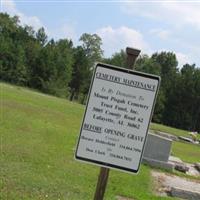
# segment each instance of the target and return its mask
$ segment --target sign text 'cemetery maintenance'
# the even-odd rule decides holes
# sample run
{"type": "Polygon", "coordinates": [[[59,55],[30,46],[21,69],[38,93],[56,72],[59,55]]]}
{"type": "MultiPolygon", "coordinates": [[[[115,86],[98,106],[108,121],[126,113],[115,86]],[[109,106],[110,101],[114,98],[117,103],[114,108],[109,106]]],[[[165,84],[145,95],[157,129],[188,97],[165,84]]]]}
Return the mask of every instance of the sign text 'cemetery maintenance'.
{"type": "Polygon", "coordinates": [[[107,167],[116,168],[127,171],[134,172],[138,171],[147,134],[150,121],[158,90],[160,78],[159,77],[151,75],[98,63],[95,69],[93,80],[91,84],[90,92],[86,109],[82,125],[76,152],[76,158],[81,160],[98,164],[107,167]]]}

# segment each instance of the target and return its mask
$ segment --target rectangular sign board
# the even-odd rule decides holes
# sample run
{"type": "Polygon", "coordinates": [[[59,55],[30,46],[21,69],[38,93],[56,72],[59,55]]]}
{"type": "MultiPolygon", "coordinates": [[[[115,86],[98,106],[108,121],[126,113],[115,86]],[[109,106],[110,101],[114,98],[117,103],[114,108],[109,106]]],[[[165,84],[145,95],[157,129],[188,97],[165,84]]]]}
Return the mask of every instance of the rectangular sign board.
{"type": "Polygon", "coordinates": [[[142,73],[101,63],[98,63],[95,69],[93,78],[90,89],[88,100],[77,146],[75,157],[77,159],[106,167],[118,169],[136,173],[139,169],[140,164],[150,122],[160,82],[160,78],[157,76],[142,73]]]}

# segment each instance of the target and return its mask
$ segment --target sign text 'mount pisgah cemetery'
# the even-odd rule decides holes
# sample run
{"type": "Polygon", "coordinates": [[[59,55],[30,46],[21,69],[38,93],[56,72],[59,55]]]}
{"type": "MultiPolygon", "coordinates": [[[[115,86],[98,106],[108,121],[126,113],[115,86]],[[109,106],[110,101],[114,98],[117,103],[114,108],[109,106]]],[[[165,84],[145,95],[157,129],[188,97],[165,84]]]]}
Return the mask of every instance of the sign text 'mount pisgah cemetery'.
{"type": "Polygon", "coordinates": [[[134,172],[138,171],[147,134],[150,121],[158,90],[160,80],[159,77],[130,70],[98,63],[95,69],[94,75],[91,86],[86,109],[82,125],[76,152],[76,158],[85,161],[98,164],[107,167],[116,168],[127,171],[134,172]]]}

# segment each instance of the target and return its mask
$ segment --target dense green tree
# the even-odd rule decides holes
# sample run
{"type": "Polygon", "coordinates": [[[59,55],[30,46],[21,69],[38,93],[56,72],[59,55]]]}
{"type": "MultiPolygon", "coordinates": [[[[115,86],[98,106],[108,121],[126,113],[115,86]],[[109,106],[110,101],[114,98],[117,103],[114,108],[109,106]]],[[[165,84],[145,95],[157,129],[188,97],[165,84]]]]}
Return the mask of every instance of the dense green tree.
{"type": "Polygon", "coordinates": [[[195,119],[196,118],[198,117],[194,115],[200,112],[200,109],[198,112],[199,104],[198,98],[197,94],[200,92],[195,90],[195,74],[196,70],[195,69],[195,65],[193,65],[185,64],[181,70],[181,81],[179,85],[181,85],[179,87],[181,91],[181,97],[182,97],[178,105],[177,103],[176,105],[179,109],[179,113],[176,114],[180,115],[180,119],[178,120],[177,121],[178,127],[184,127],[185,129],[194,130],[195,130],[196,126],[195,119]]]}
{"type": "Polygon", "coordinates": [[[91,34],[86,33],[82,34],[79,40],[82,42],[82,47],[88,60],[88,66],[90,70],[86,72],[88,73],[86,77],[82,88],[83,100],[84,103],[89,90],[91,78],[93,73],[93,69],[95,62],[98,62],[102,60],[103,52],[102,48],[101,50],[102,41],[100,37],[96,34],[91,34]]]}
{"type": "Polygon", "coordinates": [[[200,68],[195,68],[194,77],[193,75],[194,85],[194,90],[195,100],[194,104],[195,102],[193,113],[193,121],[194,125],[193,127],[193,131],[198,131],[200,134],[200,68]]]}
{"type": "Polygon", "coordinates": [[[43,27],[41,28],[37,31],[36,36],[37,40],[39,41],[42,46],[43,46],[47,43],[47,39],[48,37],[45,32],[45,30],[43,27]]]}
{"type": "Polygon", "coordinates": [[[82,46],[85,52],[85,53],[89,60],[89,63],[90,67],[93,67],[95,62],[100,61],[102,60],[103,52],[102,48],[101,50],[102,41],[100,37],[96,34],[93,34],[83,33],[79,40],[82,42],[82,46]]]}
{"type": "Polygon", "coordinates": [[[72,66],[73,62],[73,56],[72,51],[73,43],[67,39],[63,39],[56,42],[52,40],[44,47],[40,49],[40,50],[37,57],[36,57],[34,66],[32,68],[32,76],[31,85],[35,88],[39,89],[47,93],[53,94],[59,96],[68,96],[68,85],[71,79],[72,66]]]}
{"type": "Polygon", "coordinates": [[[126,52],[124,50],[120,50],[122,51],[115,53],[110,57],[112,58],[108,58],[104,59],[104,62],[109,64],[122,67],[126,67],[126,52]]]}
{"type": "Polygon", "coordinates": [[[15,83],[19,84],[20,85],[26,85],[27,81],[27,69],[25,63],[25,52],[23,46],[19,45],[14,49],[14,55],[15,53],[14,59],[14,63],[12,69],[12,82],[15,83]]]}
{"type": "Polygon", "coordinates": [[[171,109],[171,104],[169,103],[169,99],[172,98],[173,98],[174,94],[174,89],[173,89],[176,84],[176,82],[178,74],[178,70],[177,65],[178,67],[178,62],[174,53],[170,52],[163,52],[159,53],[156,53],[151,56],[151,59],[158,65],[157,68],[160,68],[161,84],[158,100],[158,104],[156,105],[156,110],[159,106],[163,110],[159,110],[161,118],[159,121],[166,124],[169,124],[170,119],[169,112],[171,109]],[[158,106],[159,103],[160,104],[160,103],[162,104],[158,106]],[[162,95],[162,99],[161,97],[162,95]]]}
{"type": "Polygon", "coordinates": [[[72,73],[72,79],[70,83],[71,93],[70,99],[71,101],[75,98],[73,97],[78,97],[78,96],[82,91],[84,94],[85,85],[86,81],[87,83],[89,78],[90,80],[91,75],[91,71],[89,65],[89,61],[85,53],[84,49],[80,46],[78,46],[74,51],[74,61],[72,73]]]}
{"type": "Polygon", "coordinates": [[[72,76],[72,67],[74,62],[73,53],[73,42],[70,40],[66,39],[62,39],[57,42],[56,41],[55,53],[55,57],[56,75],[52,80],[54,84],[56,87],[55,93],[60,96],[65,96],[65,97],[69,95],[69,84],[71,80],[72,76]]]}
{"type": "Polygon", "coordinates": [[[178,67],[178,62],[174,53],[170,52],[162,52],[160,53],[156,53],[151,56],[151,57],[154,61],[155,62],[160,65],[160,74],[162,78],[162,81],[161,86],[165,91],[167,93],[169,92],[170,88],[173,84],[173,83],[176,79],[176,77],[178,70],[177,65],[178,67]]]}
{"type": "Polygon", "coordinates": [[[24,38],[27,34],[25,30],[21,27],[18,25],[19,21],[18,17],[14,17],[10,18],[9,15],[1,13],[0,16],[0,44],[1,42],[0,49],[0,65],[1,69],[0,74],[0,78],[5,81],[22,85],[25,85],[27,81],[27,70],[25,64],[25,59],[24,44],[23,40],[24,38]]]}
{"type": "Polygon", "coordinates": [[[152,74],[160,76],[161,74],[161,67],[159,63],[158,63],[152,58],[147,55],[141,55],[137,60],[135,66],[136,70],[141,71],[143,72],[152,74]]]}
{"type": "MultiPolygon", "coordinates": [[[[161,65],[155,61],[156,60],[151,57],[150,57],[147,55],[141,55],[137,60],[135,66],[136,64],[136,70],[160,76],[161,74],[161,65]]],[[[155,122],[160,123],[162,122],[162,118],[165,106],[165,95],[162,89],[160,88],[156,103],[154,111],[154,114],[152,120],[155,122]]]]}

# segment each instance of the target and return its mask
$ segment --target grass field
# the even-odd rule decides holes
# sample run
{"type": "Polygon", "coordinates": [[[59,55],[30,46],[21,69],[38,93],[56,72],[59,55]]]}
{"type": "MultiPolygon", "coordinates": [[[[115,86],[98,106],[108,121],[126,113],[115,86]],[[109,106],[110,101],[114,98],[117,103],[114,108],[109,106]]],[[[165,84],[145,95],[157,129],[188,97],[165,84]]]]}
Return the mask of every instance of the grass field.
{"type": "MultiPolygon", "coordinates": [[[[94,194],[97,178],[99,171],[99,167],[79,162],[74,160],[74,152],[84,109],[84,107],[78,104],[69,102],[69,101],[46,95],[26,89],[1,83],[0,86],[0,120],[1,124],[0,129],[0,146],[1,150],[0,159],[0,199],[17,200],[41,200],[45,199],[60,200],[88,200],[92,199],[94,194]]],[[[146,166],[142,166],[138,175],[133,175],[111,170],[107,190],[105,196],[105,200],[115,200],[117,195],[131,197],[137,200],[150,200],[173,199],[169,197],[156,197],[153,193],[153,187],[150,172],[150,168],[146,166]]],[[[175,153],[181,151],[181,147],[177,146],[173,151],[175,153]]]]}
{"type": "Polygon", "coordinates": [[[190,163],[195,163],[200,162],[200,146],[198,145],[194,145],[189,143],[177,142],[173,142],[172,149],[172,154],[180,158],[181,158],[182,161],[190,163]]]}

